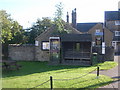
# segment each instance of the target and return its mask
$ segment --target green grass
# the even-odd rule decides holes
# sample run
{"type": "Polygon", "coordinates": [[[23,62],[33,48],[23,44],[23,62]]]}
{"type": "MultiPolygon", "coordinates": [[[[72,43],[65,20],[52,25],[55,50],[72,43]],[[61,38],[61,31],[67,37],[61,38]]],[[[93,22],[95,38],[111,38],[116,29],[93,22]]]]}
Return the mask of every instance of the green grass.
{"type": "Polygon", "coordinates": [[[119,65],[117,63],[109,61],[106,62],[98,64],[98,66],[99,66],[101,70],[107,70],[112,68],[117,65],[119,65]]]}
{"type": "MultiPolygon", "coordinates": [[[[20,62],[18,63],[22,65],[22,68],[20,70],[12,71],[3,71],[3,79],[2,77],[3,83],[3,88],[31,88],[40,84],[48,80],[49,80],[50,76],[54,77],[52,78],[55,79],[69,79],[83,76],[84,75],[91,71],[92,71],[97,67],[95,66],[88,67],[80,66],[67,66],[63,65],[53,66],[47,64],[49,63],[45,62],[20,62]]],[[[100,76],[97,80],[96,75],[97,74],[89,74],[81,78],[72,80],[64,81],[60,81],[54,80],[53,83],[54,83],[53,87],[56,88],[97,88],[104,85],[108,84],[113,81],[112,80],[111,78],[103,75],[100,75],[100,76]]],[[[97,65],[101,66],[100,67],[100,69],[109,69],[114,67],[114,66],[118,64],[114,62],[105,62],[97,65]]],[[[50,88],[50,82],[48,82],[43,85],[36,88],[50,88]]]]}

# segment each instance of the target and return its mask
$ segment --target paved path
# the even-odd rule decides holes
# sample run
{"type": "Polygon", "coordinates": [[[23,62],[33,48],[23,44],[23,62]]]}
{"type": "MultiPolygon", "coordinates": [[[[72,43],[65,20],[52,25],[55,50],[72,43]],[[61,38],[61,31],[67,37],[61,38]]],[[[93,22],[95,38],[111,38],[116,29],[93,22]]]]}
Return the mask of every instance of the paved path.
{"type": "MultiPolygon", "coordinates": [[[[99,88],[113,88],[112,90],[120,90],[120,71],[118,72],[118,70],[120,70],[120,56],[114,56],[114,60],[115,62],[118,62],[118,66],[115,67],[109,70],[103,70],[103,71],[100,71],[100,74],[105,75],[111,77],[111,78],[115,78],[115,82],[111,83],[111,84],[99,88]],[[114,88],[119,88],[119,89],[114,89],[114,88]],[[118,79],[119,79],[119,80],[118,79]]],[[[111,90],[111,89],[110,89],[111,90]]]]}

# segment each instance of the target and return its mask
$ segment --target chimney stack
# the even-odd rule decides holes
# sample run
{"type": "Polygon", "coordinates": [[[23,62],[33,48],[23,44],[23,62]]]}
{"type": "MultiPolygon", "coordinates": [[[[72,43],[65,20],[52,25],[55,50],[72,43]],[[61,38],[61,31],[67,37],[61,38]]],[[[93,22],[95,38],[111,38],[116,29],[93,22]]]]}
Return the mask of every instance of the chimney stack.
{"type": "Polygon", "coordinates": [[[67,11],[67,17],[66,15],[67,19],[67,23],[69,23],[69,15],[67,11]]]}
{"type": "Polygon", "coordinates": [[[77,24],[76,21],[76,7],[73,11],[72,9],[72,25],[75,29],[77,24]]]}
{"type": "Polygon", "coordinates": [[[118,3],[118,11],[120,11],[120,0],[118,3]]]}

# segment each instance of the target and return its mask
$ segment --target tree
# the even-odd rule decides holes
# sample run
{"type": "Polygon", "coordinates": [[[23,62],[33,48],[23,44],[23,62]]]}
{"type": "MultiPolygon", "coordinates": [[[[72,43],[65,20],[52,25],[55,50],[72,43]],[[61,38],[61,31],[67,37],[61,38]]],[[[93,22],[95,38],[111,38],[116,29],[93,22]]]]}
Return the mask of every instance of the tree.
{"type": "Polygon", "coordinates": [[[11,26],[12,26],[11,21],[12,23],[12,19],[11,19],[9,14],[7,14],[5,10],[0,10],[0,21],[2,29],[1,37],[2,37],[1,41],[2,45],[2,56],[7,57],[8,57],[8,43],[9,45],[8,41],[12,39],[11,26]]]}
{"type": "Polygon", "coordinates": [[[35,42],[35,38],[39,35],[46,30],[47,30],[47,28],[51,27],[53,23],[50,18],[46,17],[44,17],[44,19],[43,17],[41,21],[41,19],[37,19],[36,23],[31,27],[31,31],[27,33],[30,33],[28,34],[27,34],[29,39],[28,42],[29,43],[34,44],[35,42]]]}
{"type": "Polygon", "coordinates": [[[5,10],[0,10],[0,22],[2,27],[2,31],[1,35],[2,37],[2,41],[0,42],[4,43],[8,43],[6,42],[12,39],[12,35],[11,31],[12,23],[11,24],[12,20],[13,19],[11,19],[9,14],[7,14],[5,10]]]}
{"type": "Polygon", "coordinates": [[[2,33],[1,34],[2,38],[1,42],[5,44],[7,43],[11,43],[18,44],[23,43],[25,42],[24,38],[25,39],[24,31],[22,26],[21,25],[20,26],[18,22],[13,20],[12,18],[11,20],[10,14],[6,14],[8,13],[4,10],[0,10],[0,21],[2,28],[2,33]]]}
{"type": "Polygon", "coordinates": [[[22,44],[27,42],[27,37],[23,34],[25,34],[25,31],[24,31],[22,26],[20,25],[19,24],[17,21],[13,21],[12,24],[11,31],[12,35],[12,39],[8,42],[11,44],[22,44]]]}
{"type": "Polygon", "coordinates": [[[12,43],[16,44],[20,44],[24,42],[25,42],[25,37],[24,32],[22,28],[22,26],[20,26],[18,22],[13,20],[12,18],[11,20],[10,14],[6,14],[8,13],[4,10],[0,10],[0,24],[2,28],[2,33],[1,34],[2,40],[1,38],[2,48],[2,52],[7,59],[8,55],[8,46],[10,43],[14,44],[12,43]]]}
{"type": "Polygon", "coordinates": [[[62,22],[63,8],[61,1],[60,3],[55,6],[57,8],[55,13],[54,22],[55,26],[56,24],[56,30],[61,33],[64,29],[64,27],[62,23],[62,22]]]}
{"type": "Polygon", "coordinates": [[[60,1],[60,3],[55,5],[56,9],[54,20],[54,23],[56,27],[56,30],[54,32],[55,34],[59,34],[60,35],[64,33],[69,33],[69,31],[64,28],[65,23],[62,19],[63,11],[63,5],[60,1]]]}

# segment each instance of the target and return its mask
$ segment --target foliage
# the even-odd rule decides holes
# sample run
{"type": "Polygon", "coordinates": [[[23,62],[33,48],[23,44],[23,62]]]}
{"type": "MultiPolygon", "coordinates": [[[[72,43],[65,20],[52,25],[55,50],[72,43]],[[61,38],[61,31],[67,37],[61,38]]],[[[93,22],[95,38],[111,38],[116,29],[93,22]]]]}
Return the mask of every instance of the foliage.
{"type": "Polygon", "coordinates": [[[61,35],[61,34],[65,33],[69,33],[68,30],[67,31],[64,27],[65,23],[62,19],[63,11],[63,4],[60,2],[58,5],[57,3],[55,7],[56,7],[55,17],[54,18],[54,23],[56,27],[54,33],[57,34],[61,35]]]}
{"type": "Polygon", "coordinates": [[[27,37],[25,37],[24,33],[25,35],[25,31],[24,31],[22,26],[20,25],[19,24],[17,21],[13,21],[12,23],[11,34],[12,32],[12,36],[13,38],[8,42],[11,44],[22,44],[26,42],[27,41],[27,37]]]}
{"type": "Polygon", "coordinates": [[[0,21],[2,28],[2,34],[1,32],[2,39],[2,43],[6,43],[5,42],[12,39],[11,26],[12,28],[12,19],[11,19],[9,14],[7,14],[5,10],[0,10],[0,21]]]}
{"type": "Polygon", "coordinates": [[[24,32],[22,26],[20,26],[18,22],[13,20],[12,18],[11,20],[10,14],[9,14],[4,10],[0,10],[0,21],[2,28],[2,34],[1,32],[2,39],[2,43],[12,43],[16,44],[23,43],[25,42],[24,38],[25,40],[24,32]]]}
{"type": "Polygon", "coordinates": [[[63,33],[69,33],[68,30],[64,29],[65,22],[62,20],[63,11],[63,7],[62,3],[60,3],[55,6],[56,8],[55,16],[53,20],[47,17],[45,17],[41,19],[37,19],[37,20],[29,30],[31,30],[25,33],[25,34],[28,38],[28,42],[26,43],[34,44],[35,42],[35,38],[49,28],[54,25],[55,26],[55,30],[53,34],[56,35],[54,34],[61,35],[63,33]]]}
{"type": "Polygon", "coordinates": [[[34,43],[35,38],[39,35],[50,27],[51,27],[53,23],[50,18],[46,17],[44,17],[44,19],[43,17],[41,21],[41,19],[37,19],[37,20],[33,26],[31,27],[31,31],[26,33],[29,39],[27,43],[34,43]]]}
{"type": "Polygon", "coordinates": [[[12,18],[11,20],[10,14],[9,14],[4,10],[0,10],[0,26],[2,30],[0,31],[2,31],[1,34],[1,38],[2,38],[0,42],[2,43],[2,48],[3,46],[2,51],[2,53],[6,60],[8,57],[8,44],[20,44],[25,43],[27,39],[26,38],[24,34],[24,31],[21,25],[20,26],[18,22],[13,20],[12,18]]]}
{"type": "MultiPolygon", "coordinates": [[[[20,62],[18,63],[22,65],[22,68],[20,70],[12,71],[3,71],[3,79],[2,77],[3,83],[3,88],[31,88],[40,84],[48,80],[49,80],[50,76],[53,76],[53,79],[66,79],[80,77],[97,68],[96,67],[96,66],[87,67],[77,66],[67,66],[63,65],[53,66],[48,65],[48,63],[46,62],[20,62]]],[[[111,78],[103,75],[100,75],[100,76],[97,80],[96,75],[97,74],[89,74],[84,77],[78,79],[67,81],[53,81],[54,85],[52,86],[55,88],[96,88],[110,83],[112,80],[111,78]]],[[[110,62],[112,63],[106,62],[105,63],[101,63],[101,67],[102,69],[106,69],[105,67],[107,63],[109,63],[109,66],[106,66],[110,69],[113,63],[115,63],[116,62],[110,62]]],[[[49,82],[43,85],[38,87],[39,88],[50,88],[49,83],[49,82]]],[[[115,65],[117,64],[113,64],[115,65]]]]}

